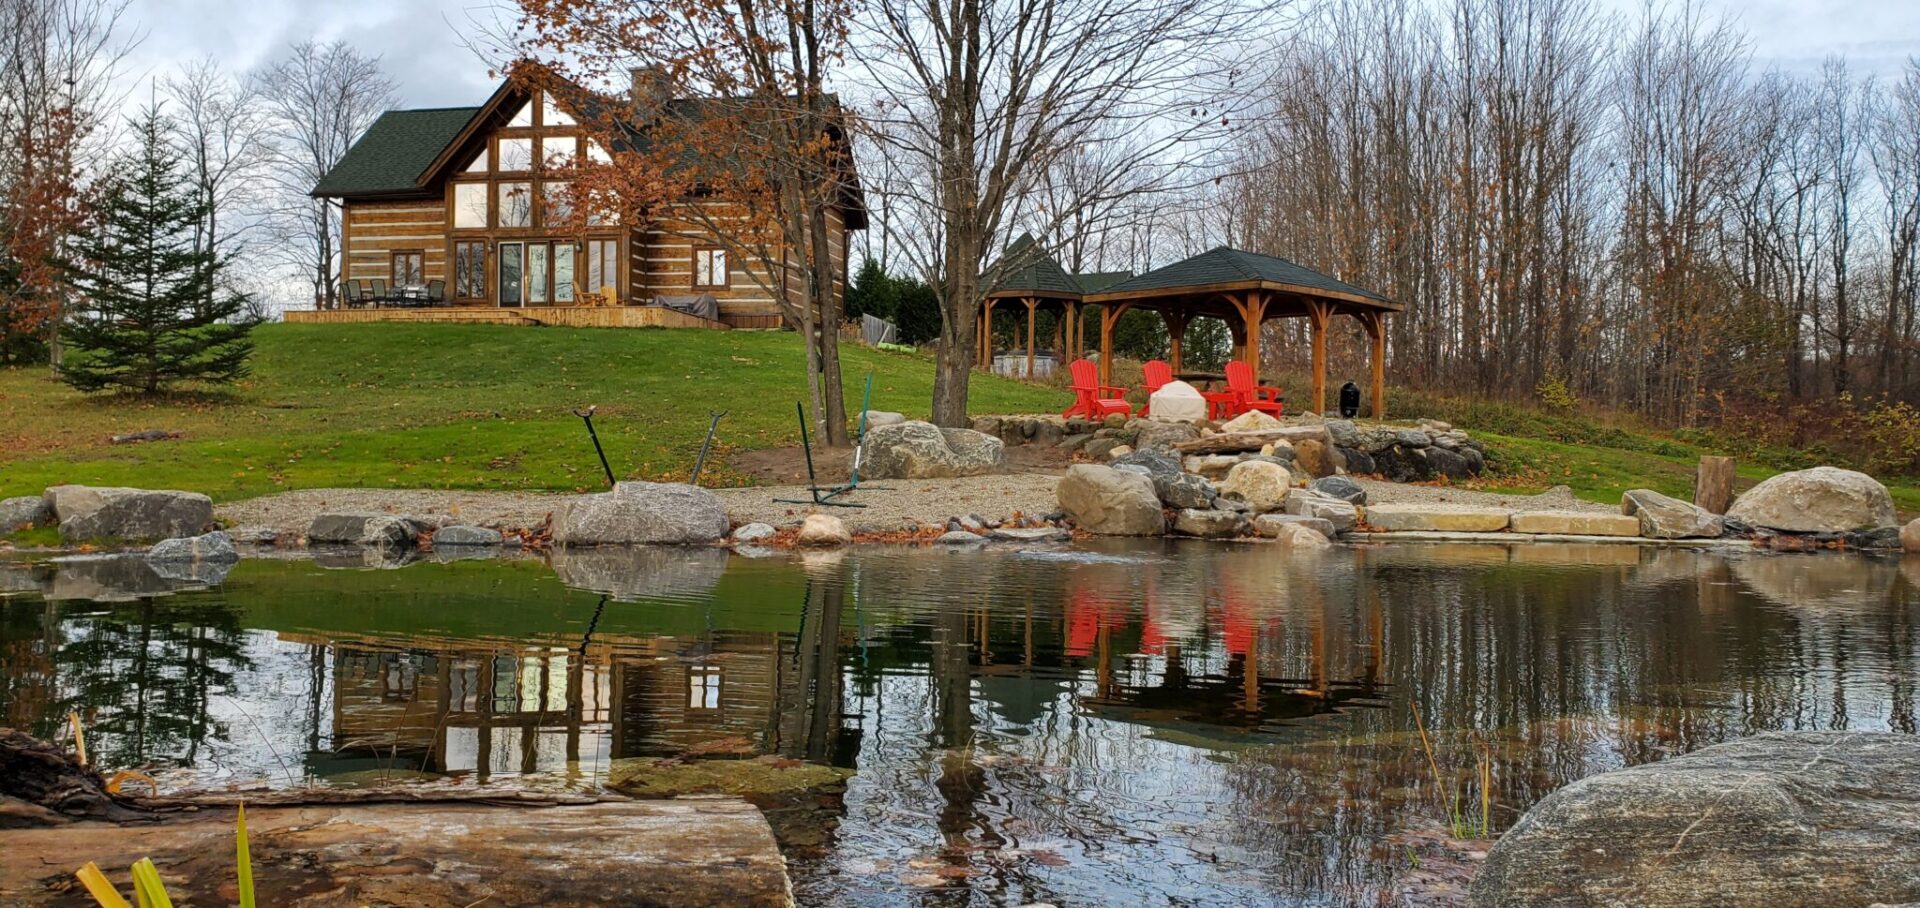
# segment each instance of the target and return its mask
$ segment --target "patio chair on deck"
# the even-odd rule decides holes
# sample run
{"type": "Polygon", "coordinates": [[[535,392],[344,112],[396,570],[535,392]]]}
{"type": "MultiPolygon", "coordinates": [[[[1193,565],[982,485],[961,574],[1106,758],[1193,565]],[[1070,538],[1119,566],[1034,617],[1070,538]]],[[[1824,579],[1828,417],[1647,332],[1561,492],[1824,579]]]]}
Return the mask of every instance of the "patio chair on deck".
{"type": "Polygon", "coordinates": [[[357,286],[354,281],[341,281],[338,290],[338,299],[342,307],[349,309],[358,308],[360,304],[360,299],[357,286]]]}
{"type": "Polygon", "coordinates": [[[1125,387],[1099,385],[1098,368],[1091,360],[1079,359],[1071,362],[1072,389],[1075,394],[1074,404],[1062,413],[1063,418],[1070,418],[1076,415],[1084,415],[1091,419],[1099,420],[1110,414],[1132,415],[1132,406],[1121,397],[1128,391],[1125,387]],[[1111,391],[1112,397],[1102,396],[1111,391]]]}
{"type": "Polygon", "coordinates": [[[442,279],[437,279],[429,282],[427,286],[426,304],[430,306],[443,306],[446,302],[446,281],[442,279]]]}
{"type": "Polygon", "coordinates": [[[372,291],[372,297],[374,301],[383,303],[388,301],[388,292],[385,279],[376,278],[371,281],[372,291]]]}

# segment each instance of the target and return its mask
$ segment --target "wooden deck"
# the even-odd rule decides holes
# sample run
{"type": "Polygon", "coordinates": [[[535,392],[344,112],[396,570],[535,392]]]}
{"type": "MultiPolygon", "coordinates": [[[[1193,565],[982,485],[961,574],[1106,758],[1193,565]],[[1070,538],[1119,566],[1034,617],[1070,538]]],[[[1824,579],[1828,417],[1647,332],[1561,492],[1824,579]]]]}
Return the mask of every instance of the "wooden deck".
{"type": "Polygon", "coordinates": [[[576,327],[640,328],[646,327],[728,329],[728,324],[659,306],[589,307],[588,306],[503,308],[487,307],[406,308],[378,308],[323,310],[292,310],[284,313],[285,322],[301,324],[340,324],[386,322],[540,325],[576,327]]]}

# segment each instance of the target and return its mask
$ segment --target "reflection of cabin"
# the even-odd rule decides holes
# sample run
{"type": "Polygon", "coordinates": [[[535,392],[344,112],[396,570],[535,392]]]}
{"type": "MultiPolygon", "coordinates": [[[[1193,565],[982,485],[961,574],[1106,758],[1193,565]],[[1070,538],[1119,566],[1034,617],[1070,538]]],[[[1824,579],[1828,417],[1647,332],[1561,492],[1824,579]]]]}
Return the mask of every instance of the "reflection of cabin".
{"type": "Polygon", "coordinates": [[[788,634],[724,632],[710,638],[612,639],[589,646],[585,654],[559,646],[489,649],[462,642],[442,650],[390,650],[333,643],[333,757],[325,762],[338,767],[356,766],[354,758],[381,760],[392,767],[441,772],[561,772],[571,763],[602,758],[680,755],[704,745],[721,754],[803,753],[817,720],[827,723],[817,734],[835,736],[842,716],[836,695],[820,710],[812,705],[814,691],[838,692],[838,669],[797,658],[797,640],[788,634]]]}
{"type": "MultiPolygon", "coordinates": [[[[479,107],[397,110],[383,114],[311,192],[317,197],[337,199],[342,207],[342,290],[380,288],[393,296],[347,309],[289,313],[289,321],[465,320],[579,325],[771,328],[783,324],[776,293],[799,297],[804,289],[786,275],[773,275],[701,225],[723,219],[693,217],[690,209],[669,207],[650,223],[622,225],[613,213],[592,219],[577,233],[568,206],[574,168],[582,161],[602,163],[640,152],[647,130],[642,126],[626,127],[627,144],[606,148],[587,136],[586,114],[544,90],[529,89],[509,80],[479,107]],[[717,301],[717,313],[708,312],[698,298],[709,295],[717,301]],[[650,305],[661,298],[685,309],[650,305]]],[[[844,288],[847,231],[865,229],[866,214],[856,174],[849,173],[840,205],[829,214],[829,248],[844,288]]],[[[633,109],[661,111],[661,116],[698,117],[718,101],[672,96],[662,79],[640,71],[634,76],[633,109]]],[[[612,100],[579,92],[574,96],[611,105],[612,100]]]]}

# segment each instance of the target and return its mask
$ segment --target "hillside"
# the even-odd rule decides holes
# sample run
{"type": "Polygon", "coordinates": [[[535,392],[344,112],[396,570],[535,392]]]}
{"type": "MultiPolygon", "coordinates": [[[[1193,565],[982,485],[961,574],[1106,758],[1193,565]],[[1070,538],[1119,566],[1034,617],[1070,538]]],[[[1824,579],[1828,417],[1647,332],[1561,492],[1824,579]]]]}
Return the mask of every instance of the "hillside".
{"type": "MultiPolygon", "coordinates": [[[[740,485],[746,478],[725,465],[729,454],[798,444],[793,404],[803,393],[803,352],[792,333],[530,328],[477,325],[275,325],[260,328],[252,377],[229,393],[147,400],[82,395],[51,379],[45,368],[0,369],[0,497],[32,493],[61,482],[183,488],[229,500],[297,488],[368,487],[568,491],[600,488],[600,468],[573,408],[598,404],[597,427],[616,471],[628,477],[684,480],[713,410],[725,410],[707,483],[740,485]],[[180,439],[113,446],[109,436],[151,430],[182,432],[180,439]]],[[[1496,472],[1475,485],[1493,490],[1527,492],[1565,483],[1583,498],[1614,503],[1623,489],[1644,486],[1690,496],[1693,463],[1707,449],[1650,428],[1394,389],[1389,403],[1396,415],[1447,418],[1490,442],[1496,472]]],[[[874,372],[874,407],[925,417],[931,400],[932,362],[928,356],[891,353],[851,345],[845,348],[848,407],[856,409],[867,371],[874,372]]],[[[1070,398],[1064,390],[975,375],[971,411],[978,413],[1058,411],[1070,398]]],[[[1920,489],[1905,483],[1888,483],[1902,511],[1920,510],[1920,489]]],[[[1793,465],[1742,461],[1743,486],[1793,465]]],[[[1121,363],[1116,378],[1137,387],[1137,368],[1121,363]]]]}
{"type": "MultiPolygon", "coordinates": [[[[32,494],[60,482],[182,488],[228,500],[290,489],[343,486],[554,490],[593,489],[603,484],[598,463],[574,408],[598,404],[597,428],[616,472],[642,478],[686,478],[707,427],[709,410],[728,410],[718,429],[719,452],[798,444],[794,401],[804,397],[804,350],[789,333],[541,328],[397,324],[328,326],[275,324],[259,328],[252,377],[229,394],[183,396],[156,401],[82,395],[51,379],[44,368],[0,370],[0,496],[32,494]],[[181,432],[181,439],[112,446],[109,436],[149,430],[181,432]]],[[[929,411],[933,370],[930,358],[847,346],[844,369],[849,410],[857,409],[868,370],[874,372],[873,407],[924,417],[929,411]]],[[[1067,403],[1065,392],[976,375],[972,399],[975,412],[1058,410],[1067,403]]],[[[709,478],[726,481],[724,465],[709,478]]]]}

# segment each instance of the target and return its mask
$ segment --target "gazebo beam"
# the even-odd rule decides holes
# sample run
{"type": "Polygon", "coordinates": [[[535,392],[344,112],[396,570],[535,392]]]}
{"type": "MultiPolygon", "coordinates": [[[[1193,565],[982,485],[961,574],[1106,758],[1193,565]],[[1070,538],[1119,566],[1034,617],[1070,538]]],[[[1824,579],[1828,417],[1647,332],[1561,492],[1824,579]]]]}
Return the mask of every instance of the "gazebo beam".
{"type": "Polygon", "coordinates": [[[991,333],[992,311],[996,301],[990,297],[985,303],[981,323],[981,352],[980,361],[984,369],[992,371],[992,337],[991,333]]]}

